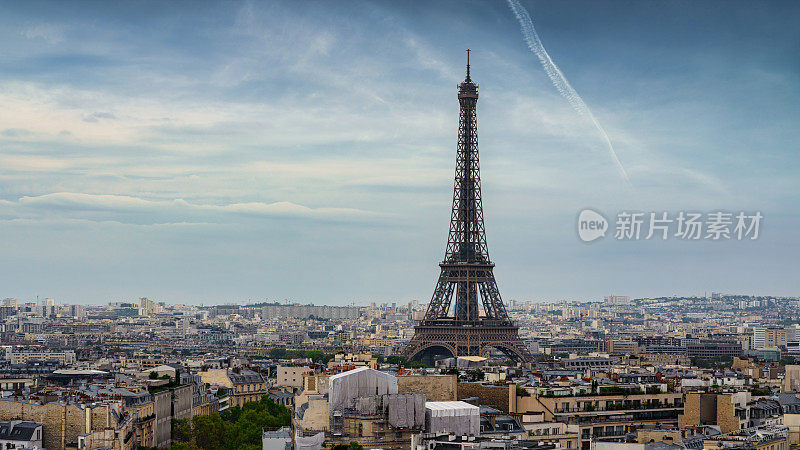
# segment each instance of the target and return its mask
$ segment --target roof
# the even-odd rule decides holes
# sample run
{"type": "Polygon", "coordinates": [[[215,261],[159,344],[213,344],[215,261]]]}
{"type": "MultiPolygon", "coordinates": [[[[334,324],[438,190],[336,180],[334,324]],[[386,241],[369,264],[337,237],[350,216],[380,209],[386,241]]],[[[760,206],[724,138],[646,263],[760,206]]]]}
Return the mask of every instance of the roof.
{"type": "Polygon", "coordinates": [[[431,411],[431,415],[435,417],[444,416],[448,416],[479,415],[480,409],[479,407],[462,401],[444,401],[440,402],[425,402],[425,408],[431,411]]]}
{"type": "Polygon", "coordinates": [[[329,376],[329,380],[333,385],[333,381],[341,378],[345,378],[363,372],[372,372],[374,375],[379,376],[390,377],[395,378],[394,376],[388,373],[372,369],[368,366],[364,366],[351,370],[333,375],[329,376]]]}
{"type": "Polygon", "coordinates": [[[478,356],[459,356],[458,359],[460,359],[475,362],[482,362],[487,360],[487,358],[478,356]]]}
{"type": "Polygon", "coordinates": [[[264,431],[262,435],[264,439],[265,438],[291,439],[293,437],[290,427],[283,427],[279,429],[272,431],[264,431]]]}
{"type": "Polygon", "coordinates": [[[241,369],[239,373],[229,370],[228,375],[229,378],[233,384],[248,383],[263,383],[264,381],[262,375],[254,371],[247,369],[241,369]]]}
{"type": "Polygon", "coordinates": [[[18,441],[30,441],[36,429],[42,425],[34,422],[18,422],[12,426],[12,422],[0,422],[0,439],[18,441]]]}

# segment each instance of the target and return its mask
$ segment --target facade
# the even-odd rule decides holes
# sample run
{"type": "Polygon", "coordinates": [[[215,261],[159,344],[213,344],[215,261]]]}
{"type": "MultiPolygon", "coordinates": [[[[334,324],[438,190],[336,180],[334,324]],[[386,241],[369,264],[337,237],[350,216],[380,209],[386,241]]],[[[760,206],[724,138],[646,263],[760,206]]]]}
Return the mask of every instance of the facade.
{"type": "Polygon", "coordinates": [[[325,319],[353,319],[358,318],[360,313],[359,308],[355,307],[339,306],[330,306],[300,305],[296,304],[292,305],[273,304],[261,307],[261,315],[266,318],[302,318],[315,317],[325,319]]]}
{"type": "Polygon", "coordinates": [[[715,436],[710,437],[704,441],[703,446],[704,450],[718,450],[719,448],[749,450],[789,450],[788,428],[784,426],[776,426],[774,427],[769,427],[749,428],[715,436]]]}
{"type": "Polygon", "coordinates": [[[782,327],[755,327],[753,333],[753,349],[780,347],[786,347],[788,342],[787,337],[787,330],[782,327]]]}
{"type": "Polygon", "coordinates": [[[229,404],[231,407],[242,406],[247,402],[256,401],[260,401],[263,396],[267,394],[266,384],[262,376],[256,372],[246,369],[241,369],[238,373],[234,370],[230,370],[228,374],[232,387],[229,404]]]}
{"type": "Polygon", "coordinates": [[[229,390],[229,407],[243,406],[246,402],[255,401],[260,401],[263,396],[267,394],[267,387],[264,378],[258,373],[248,369],[236,369],[225,368],[221,369],[210,369],[199,374],[203,383],[207,383],[210,385],[225,388],[229,390]]]}
{"type": "Polygon", "coordinates": [[[9,357],[11,364],[26,364],[30,361],[55,361],[62,365],[74,365],[76,362],[76,358],[75,351],[69,350],[61,352],[46,351],[40,352],[12,352],[9,357]]]}
{"type": "Polygon", "coordinates": [[[721,393],[691,392],[686,393],[686,397],[683,414],[679,416],[678,425],[682,427],[689,426],[718,425],[722,433],[728,433],[748,428],[750,413],[748,404],[751,398],[749,392],[725,392],[721,393]]]}
{"type": "Polygon", "coordinates": [[[277,376],[275,384],[276,387],[282,387],[299,388],[303,386],[303,377],[307,374],[313,374],[313,369],[305,366],[277,366],[277,376]]]}
{"type": "Polygon", "coordinates": [[[580,436],[581,448],[588,448],[592,440],[623,437],[628,433],[644,425],[665,424],[677,425],[679,413],[684,409],[681,393],[629,394],[608,395],[587,393],[583,394],[572,394],[540,395],[536,393],[526,396],[513,396],[514,400],[510,406],[510,412],[525,415],[540,415],[542,422],[560,422],[576,426],[580,436]]]}

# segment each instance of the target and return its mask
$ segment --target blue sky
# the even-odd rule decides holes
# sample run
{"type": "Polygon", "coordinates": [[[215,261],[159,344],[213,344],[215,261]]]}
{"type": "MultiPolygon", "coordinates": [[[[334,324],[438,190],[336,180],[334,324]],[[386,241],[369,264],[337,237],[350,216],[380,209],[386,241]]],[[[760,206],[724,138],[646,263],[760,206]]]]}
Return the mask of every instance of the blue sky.
{"type": "Polygon", "coordinates": [[[268,299],[337,304],[430,299],[443,253],[451,200],[458,108],[455,85],[464,77],[464,48],[472,48],[472,76],[482,87],[478,108],[484,203],[489,247],[503,298],[525,300],[596,299],[609,294],[644,296],[721,292],[800,295],[798,276],[800,164],[800,5],[795,2],[735,2],[523,1],[547,50],[608,133],[634,187],[626,187],[595,128],[559,95],[522,38],[518,23],[505,2],[282,2],[127,2],[8,2],[0,7],[0,297],[51,297],[65,303],[91,303],[148,297],[168,302],[215,303],[268,299]],[[608,237],[587,245],[576,237],[577,212],[588,206],[613,219],[618,211],[761,211],[764,217],[758,241],[617,241],[608,237]]]}

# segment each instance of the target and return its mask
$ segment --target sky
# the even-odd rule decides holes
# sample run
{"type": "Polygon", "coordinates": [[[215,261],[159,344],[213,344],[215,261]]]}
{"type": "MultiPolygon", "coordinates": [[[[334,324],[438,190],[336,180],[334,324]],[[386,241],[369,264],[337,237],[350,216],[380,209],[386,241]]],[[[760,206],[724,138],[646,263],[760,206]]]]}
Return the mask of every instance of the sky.
{"type": "Polygon", "coordinates": [[[28,301],[49,297],[60,303],[98,303],[149,298],[170,303],[213,304],[273,300],[336,305],[430,300],[443,255],[451,207],[458,118],[457,83],[464,79],[465,48],[471,48],[472,78],[479,84],[478,125],[487,240],[502,298],[525,301],[596,300],[611,294],[639,297],[725,293],[800,296],[800,193],[800,3],[725,1],[524,1],[544,47],[606,131],[631,181],[623,181],[598,130],[560,95],[525,42],[515,16],[504,1],[365,2],[5,2],[0,4],[0,296],[28,301]],[[761,212],[758,240],[616,240],[613,227],[619,212],[761,212]],[[586,207],[602,213],[612,231],[589,244],[578,239],[577,216],[586,207]]]}

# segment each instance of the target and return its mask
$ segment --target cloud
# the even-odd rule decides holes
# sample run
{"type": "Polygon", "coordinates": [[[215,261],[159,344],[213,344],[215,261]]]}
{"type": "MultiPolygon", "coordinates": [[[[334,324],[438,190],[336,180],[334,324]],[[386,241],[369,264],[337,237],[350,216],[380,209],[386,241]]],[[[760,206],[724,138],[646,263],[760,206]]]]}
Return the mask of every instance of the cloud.
{"type": "Polygon", "coordinates": [[[118,118],[112,113],[108,112],[96,112],[88,115],[84,117],[83,121],[85,122],[94,123],[98,122],[102,119],[114,119],[118,118]]]}
{"type": "Polygon", "coordinates": [[[24,137],[34,134],[30,131],[25,129],[17,128],[11,128],[0,131],[0,135],[11,138],[24,137]]]}
{"type": "Polygon", "coordinates": [[[387,216],[359,209],[330,207],[312,208],[286,201],[269,203],[257,202],[218,204],[201,204],[188,202],[182,199],[164,200],[150,200],[131,196],[64,192],[22,197],[14,201],[0,200],[0,216],[5,220],[45,219],[62,218],[66,220],[85,220],[99,222],[111,221],[144,225],[178,223],[226,223],[240,221],[244,218],[263,219],[299,219],[317,221],[355,222],[378,222],[387,216]]]}
{"type": "Polygon", "coordinates": [[[21,34],[28,39],[41,39],[51,44],[56,44],[61,43],[64,39],[64,35],[65,27],[59,25],[47,23],[42,23],[30,26],[22,30],[21,34]]]}

